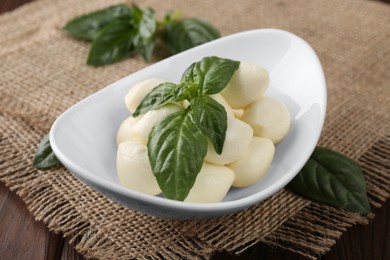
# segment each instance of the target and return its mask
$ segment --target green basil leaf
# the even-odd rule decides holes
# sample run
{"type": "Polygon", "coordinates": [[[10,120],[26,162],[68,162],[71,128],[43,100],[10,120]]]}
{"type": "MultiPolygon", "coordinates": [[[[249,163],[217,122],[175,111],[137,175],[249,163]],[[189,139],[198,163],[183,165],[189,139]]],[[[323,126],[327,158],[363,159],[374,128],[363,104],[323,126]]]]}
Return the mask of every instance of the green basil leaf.
{"type": "Polygon", "coordinates": [[[182,75],[181,80],[180,82],[183,83],[190,83],[188,82],[198,85],[201,80],[201,77],[197,78],[197,74],[195,74],[195,66],[196,66],[198,62],[194,62],[186,69],[182,75]]]}
{"type": "Polygon", "coordinates": [[[317,147],[314,151],[309,160],[303,168],[298,174],[287,186],[289,190],[313,200],[329,204],[344,209],[348,211],[366,214],[370,212],[370,207],[367,196],[365,182],[363,174],[358,164],[351,159],[339,153],[323,148],[317,147]]]}
{"type": "Polygon", "coordinates": [[[190,105],[192,109],[194,117],[194,120],[197,125],[211,141],[215,150],[218,154],[222,153],[224,143],[226,135],[227,125],[227,114],[224,107],[217,102],[209,96],[204,95],[195,98],[191,100],[190,105]]]}
{"type": "Polygon", "coordinates": [[[145,97],[138,106],[134,112],[132,116],[136,117],[141,114],[145,113],[151,110],[156,109],[165,105],[171,102],[178,102],[183,101],[186,97],[186,85],[182,84],[177,85],[177,84],[167,82],[159,85],[151,90],[145,97]]]}
{"type": "Polygon", "coordinates": [[[163,193],[166,198],[183,201],[187,196],[193,185],[202,166],[204,158],[207,152],[207,138],[201,130],[194,124],[191,110],[175,112],[153,127],[149,136],[148,147],[148,154],[152,170],[163,193]]]}
{"type": "Polygon", "coordinates": [[[143,57],[145,61],[149,61],[152,55],[154,47],[154,41],[156,29],[156,21],[154,16],[154,12],[151,8],[147,8],[142,12],[142,16],[139,22],[137,34],[135,35],[133,43],[137,52],[143,57]]]}
{"type": "Polygon", "coordinates": [[[196,19],[190,18],[188,19],[184,19],[179,21],[175,20],[166,24],[162,32],[162,38],[163,42],[168,49],[174,54],[178,53],[196,46],[207,42],[211,41],[220,37],[218,30],[210,24],[206,22],[196,19]]]}
{"type": "Polygon", "coordinates": [[[36,151],[33,161],[33,166],[40,169],[46,169],[61,165],[60,161],[57,158],[53,152],[51,148],[49,139],[49,135],[47,133],[41,141],[36,151]]]}
{"type": "Polygon", "coordinates": [[[130,11],[128,6],[123,4],[113,6],[85,15],[77,17],[66,24],[63,29],[72,35],[82,39],[89,40],[91,41],[97,37],[100,30],[108,24],[118,18],[126,18],[130,19],[130,11]]]}
{"type": "Polygon", "coordinates": [[[97,38],[93,42],[89,54],[87,62],[88,65],[98,66],[113,63],[125,57],[130,55],[134,50],[133,41],[134,36],[136,32],[130,23],[130,21],[119,19],[112,22],[102,29],[99,34],[97,38]]]}
{"type": "Polygon", "coordinates": [[[201,61],[193,63],[184,73],[182,77],[182,82],[193,82],[199,86],[199,94],[205,94],[209,95],[218,93],[224,89],[239,66],[241,62],[223,58],[212,56],[210,57],[204,57],[201,61]]]}

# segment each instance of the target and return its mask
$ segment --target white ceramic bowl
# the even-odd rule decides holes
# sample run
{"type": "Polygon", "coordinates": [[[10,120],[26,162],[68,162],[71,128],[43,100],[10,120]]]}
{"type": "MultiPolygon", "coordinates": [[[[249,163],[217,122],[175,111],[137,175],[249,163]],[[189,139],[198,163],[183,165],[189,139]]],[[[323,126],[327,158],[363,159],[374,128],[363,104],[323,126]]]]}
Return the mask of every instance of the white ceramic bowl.
{"type": "Polygon", "coordinates": [[[173,56],[130,75],[108,86],[71,107],[56,120],[50,131],[50,141],[54,152],[67,169],[82,180],[111,199],[133,209],[157,216],[183,219],[206,218],[224,215],[242,210],[267,198],[281,189],[298,173],[308,159],[316,145],[323,125],[326,108],[326,85],[321,65],[313,49],[303,40],[295,35],[285,31],[274,29],[260,29],[234,34],[205,44],[173,56]],[[277,97],[286,104],[292,116],[292,125],[286,138],[277,146],[274,161],[265,177],[252,186],[240,189],[232,188],[221,203],[200,204],[181,202],[144,194],[128,189],[120,185],[116,173],[116,148],[115,138],[119,125],[129,114],[124,102],[124,96],[132,85],[142,80],[152,77],[160,77],[178,83],[182,73],[192,63],[206,56],[218,56],[243,61],[257,63],[265,67],[270,73],[271,83],[266,95],[277,97]]]}

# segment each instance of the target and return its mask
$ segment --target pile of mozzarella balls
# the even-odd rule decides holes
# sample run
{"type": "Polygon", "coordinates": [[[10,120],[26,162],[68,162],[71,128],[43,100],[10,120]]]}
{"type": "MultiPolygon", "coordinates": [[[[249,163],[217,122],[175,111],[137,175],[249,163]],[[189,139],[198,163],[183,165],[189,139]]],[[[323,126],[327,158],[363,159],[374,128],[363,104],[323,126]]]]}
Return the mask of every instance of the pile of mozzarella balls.
{"type": "MultiPolygon", "coordinates": [[[[246,187],[255,183],[268,171],[275,154],[275,145],[285,137],[290,127],[290,113],[284,104],[275,98],[264,96],[270,80],[268,73],[264,68],[256,64],[241,62],[225,89],[221,92],[210,96],[224,107],[228,115],[226,137],[222,154],[218,155],[209,141],[208,150],[201,170],[198,175],[194,185],[185,200],[186,202],[207,203],[219,202],[224,198],[231,186],[236,187],[246,187]]],[[[151,195],[159,195],[161,191],[152,172],[147,153],[147,143],[152,127],[174,112],[185,109],[189,104],[185,102],[170,104],[148,112],[135,118],[131,116],[124,120],[117,133],[117,173],[121,184],[128,188],[151,195]]],[[[126,106],[132,114],[146,95],[156,86],[167,81],[159,78],[152,78],[138,83],[131,88],[125,98],[126,106]]]]}

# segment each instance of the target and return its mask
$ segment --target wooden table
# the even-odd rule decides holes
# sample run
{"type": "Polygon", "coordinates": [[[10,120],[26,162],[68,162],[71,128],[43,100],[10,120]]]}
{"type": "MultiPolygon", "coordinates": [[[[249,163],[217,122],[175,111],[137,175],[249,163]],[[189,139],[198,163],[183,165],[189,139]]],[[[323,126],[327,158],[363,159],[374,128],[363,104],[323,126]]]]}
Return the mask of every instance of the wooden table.
{"type": "MultiPolygon", "coordinates": [[[[10,191],[4,184],[0,182],[0,259],[84,259],[69,243],[68,239],[64,239],[61,235],[50,232],[43,223],[35,221],[33,216],[27,209],[24,203],[15,193],[10,191]]],[[[390,200],[387,201],[384,206],[376,211],[376,218],[368,225],[363,226],[357,225],[346,232],[332,249],[332,250],[320,259],[327,259],[325,260],[338,259],[371,260],[390,259],[390,200]]],[[[285,250],[277,248],[273,248],[260,244],[249,249],[239,256],[234,256],[224,253],[217,254],[214,258],[219,259],[304,259],[305,258],[285,250]]],[[[14,9],[19,6],[33,0],[0,0],[0,14],[14,9]]],[[[390,3],[390,0],[383,1],[390,3]]]]}

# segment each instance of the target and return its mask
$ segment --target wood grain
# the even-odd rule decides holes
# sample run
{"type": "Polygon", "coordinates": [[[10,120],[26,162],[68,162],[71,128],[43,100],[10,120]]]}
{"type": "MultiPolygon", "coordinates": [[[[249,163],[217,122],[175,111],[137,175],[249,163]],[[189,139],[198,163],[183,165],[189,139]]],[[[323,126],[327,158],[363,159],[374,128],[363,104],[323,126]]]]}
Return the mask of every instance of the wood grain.
{"type": "Polygon", "coordinates": [[[83,259],[68,242],[68,240],[63,238],[60,234],[56,234],[49,231],[43,223],[35,221],[34,217],[27,209],[24,203],[15,193],[10,191],[4,184],[0,182],[0,259],[83,259]]]}
{"type": "MultiPolygon", "coordinates": [[[[65,259],[78,260],[83,258],[69,243],[69,239],[63,238],[61,234],[55,234],[49,231],[47,227],[41,222],[37,222],[32,215],[27,209],[25,204],[15,193],[10,191],[4,184],[0,182],[0,259],[65,259]]],[[[381,260],[390,259],[390,200],[388,200],[383,207],[377,210],[376,216],[371,224],[363,226],[357,225],[346,232],[328,254],[319,258],[327,260],[346,259],[363,260],[370,259],[381,260]]],[[[263,244],[259,244],[245,251],[241,256],[230,255],[226,253],[220,253],[214,256],[214,259],[274,259],[301,260],[306,259],[301,256],[288,251],[277,248],[272,248],[263,244]]],[[[14,9],[19,6],[33,0],[0,0],[0,14],[14,9]]],[[[390,0],[386,0],[382,2],[390,3],[390,0]]]]}
{"type": "Polygon", "coordinates": [[[3,259],[57,259],[60,252],[62,241],[61,236],[48,231],[42,222],[36,222],[31,214],[27,210],[24,203],[13,193],[8,190],[2,183],[0,189],[0,225],[1,229],[0,242],[1,255],[3,259]]]}

